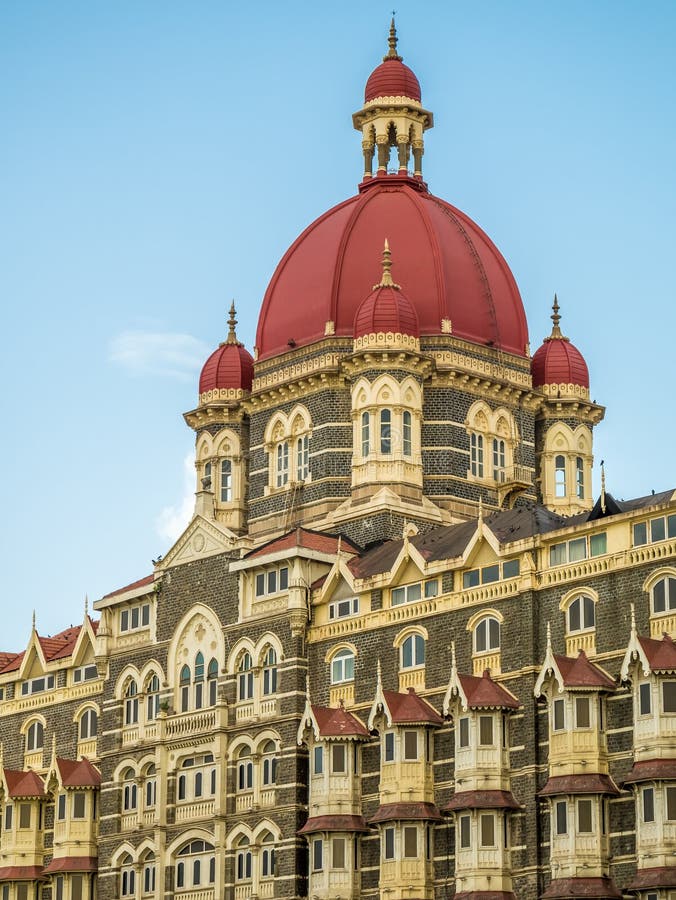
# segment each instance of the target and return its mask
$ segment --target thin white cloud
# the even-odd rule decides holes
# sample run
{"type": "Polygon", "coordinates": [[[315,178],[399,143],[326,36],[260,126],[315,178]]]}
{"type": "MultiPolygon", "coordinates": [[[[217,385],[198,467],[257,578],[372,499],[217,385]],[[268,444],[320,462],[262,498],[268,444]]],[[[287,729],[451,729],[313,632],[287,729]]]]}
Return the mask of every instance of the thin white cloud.
{"type": "Polygon", "coordinates": [[[184,473],[183,496],[177,504],[164,507],[157,516],[155,522],[156,531],[161,538],[168,541],[172,544],[176,541],[191,520],[193,514],[195,501],[195,477],[194,454],[190,452],[184,457],[183,464],[184,473]]]}
{"type": "Polygon", "coordinates": [[[132,375],[152,375],[177,379],[186,381],[194,378],[195,373],[201,368],[209,353],[209,347],[203,342],[189,334],[143,331],[125,331],[111,339],[109,346],[109,359],[132,375]]]}

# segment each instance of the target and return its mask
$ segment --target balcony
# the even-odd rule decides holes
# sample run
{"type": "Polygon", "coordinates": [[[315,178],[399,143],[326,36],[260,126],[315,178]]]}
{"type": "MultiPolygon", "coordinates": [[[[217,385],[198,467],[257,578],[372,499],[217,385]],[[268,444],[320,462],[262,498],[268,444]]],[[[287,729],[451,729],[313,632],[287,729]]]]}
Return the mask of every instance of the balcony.
{"type": "Polygon", "coordinates": [[[501,507],[507,498],[514,498],[533,486],[533,475],[532,470],[526,467],[518,465],[497,470],[495,471],[498,497],[501,507]]]}
{"type": "Polygon", "coordinates": [[[215,809],[214,799],[202,800],[189,803],[181,803],[176,806],[175,813],[176,823],[182,823],[197,820],[211,818],[213,817],[215,809]]]}

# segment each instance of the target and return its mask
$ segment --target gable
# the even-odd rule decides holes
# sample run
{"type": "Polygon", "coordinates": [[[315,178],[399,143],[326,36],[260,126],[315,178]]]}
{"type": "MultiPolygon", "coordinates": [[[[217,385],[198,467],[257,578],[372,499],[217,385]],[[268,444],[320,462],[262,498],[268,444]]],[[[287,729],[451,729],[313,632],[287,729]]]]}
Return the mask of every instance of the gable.
{"type": "Polygon", "coordinates": [[[163,571],[172,567],[233,550],[238,539],[235,534],[219,523],[205,519],[198,514],[193,519],[183,533],[157,566],[157,571],[163,571]]]}

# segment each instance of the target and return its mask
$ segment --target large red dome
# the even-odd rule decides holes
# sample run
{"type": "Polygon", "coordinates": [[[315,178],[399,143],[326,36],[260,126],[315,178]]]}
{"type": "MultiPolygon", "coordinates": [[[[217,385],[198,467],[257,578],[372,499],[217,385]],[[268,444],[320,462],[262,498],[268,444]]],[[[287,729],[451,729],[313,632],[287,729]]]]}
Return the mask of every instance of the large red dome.
{"type": "Polygon", "coordinates": [[[581,353],[561,331],[559,324],[561,318],[557,296],[555,294],[552,319],[554,323],[550,337],[546,338],[533,356],[531,363],[532,378],[534,387],[540,387],[544,385],[576,385],[589,389],[589,376],[587,364],[581,353]]]}
{"type": "Polygon", "coordinates": [[[324,338],[327,322],[332,322],[337,336],[352,336],[356,310],[373,280],[373,268],[387,237],[396,259],[396,279],[413,299],[421,336],[442,334],[442,320],[450,320],[453,335],[478,344],[489,345],[524,357],[527,353],[528,335],[526,319],[518,288],[505,260],[486,234],[466,215],[444,201],[428,193],[420,182],[405,176],[387,176],[362,183],[359,194],[329,210],[306,229],[283,256],[268,287],[259,318],[256,341],[260,360],[324,338]]]}
{"type": "Polygon", "coordinates": [[[397,58],[387,58],[371,74],[367,81],[365,89],[365,103],[380,97],[406,97],[421,102],[421,89],[418,79],[412,70],[397,58]]]}
{"type": "Polygon", "coordinates": [[[235,327],[237,323],[235,307],[233,302],[228,320],[229,332],[226,340],[209,356],[202,369],[199,381],[199,396],[215,390],[230,389],[251,391],[253,376],[253,357],[237,338],[235,327]]]}

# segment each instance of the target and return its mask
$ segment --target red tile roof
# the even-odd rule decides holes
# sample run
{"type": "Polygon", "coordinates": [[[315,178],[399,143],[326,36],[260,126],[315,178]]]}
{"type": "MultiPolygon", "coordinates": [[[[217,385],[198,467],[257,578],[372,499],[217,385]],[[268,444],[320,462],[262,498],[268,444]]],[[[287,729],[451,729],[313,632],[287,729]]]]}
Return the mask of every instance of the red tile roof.
{"type": "Polygon", "coordinates": [[[628,890],[640,890],[663,887],[670,888],[676,887],[676,866],[668,867],[656,867],[643,869],[639,869],[631,882],[628,886],[628,890]]]}
{"type": "Polygon", "coordinates": [[[511,792],[500,790],[472,790],[470,791],[456,792],[449,802],[443,807],[443,811],[453,811],[463,809],[517,809],[522,808],[511,792]]]}
{"type": "Polygon", "coordinates": [[[469,708],[505,708],[518,709],[520,704],[513,695],[491,678],[487,669],[482,677],[458,675],[458,677],[467,700],[469,708]]]}
{"type": "Polygon", "coordinates": [[[437,807],[433,803],[415,802],[398,802],[380,805],[374,816],[369,821],[370,825],[388,821],[397,820],[428,820],[439,821],[442,817],[437,807]]]}
{"type": "Polygon", "coordinates": [[[368,737],[369,732],[360,720],[342,707],[335,708],[316,706],[312,705],[312,711],[318,725],[322,737],[346,737],[361,736],[368,737]]]}
{"type": "Polygon", "coordinates": [[[565,687],[570,688],[595,688],[614,689],[616,683],[601,668],[589,661],[584,650],[580,650],[576,659],[561,655],[555,655],[555,661],[564,680],[565,687]]]}
{"type": "Polygon", "coordinates": [[[323,815],[325,816],[312,817],[308,819],[304,826],[300,829],[299,834],[307,834],[325,831],[354,832],[367,832],[369,829],[363,816],[353,815],[323,815]]]}
{"type": "Polygon", "coordinates": [[[539,793],[540,796],[548,796],[566,794],[604,794],[619,795],[619,790],[612,779],[608,775],[591,773],[587,774],[556,776],[550,777],[544,787],[539,793]]]}
{"type": "Polygon", "coordinates": [[[251,551],[242,558],[247,559],[252,559],[291,549],[298,547],[330,554],[336,554],[339,542],[342,550],[351,554],[359,553],[359,548],[346,537],[329,534],[302,528],[298,528],[251,551]]]}
{"type": "MultiPolygon", "coordinates": [[[[75,647],[83,626],[71,626],[52,636],[37,636],[45,660],[49,662],[70,657],[75,647]]],[[[17,654],[0,653],[0,672],[5,673],[19,670],[25,654],[25,650],[17,654]]],[[[99,621],[88,618],[95,634],[98,629],[99,621]]]]}
{"type": "Polygon", "coordinates": [[[661,640],[657,640],[645,637],[639,637],[638,639],[650,665],[651,671],[676,671],[676,646],[670,635],[665,633],[661,640]]]}
{"type": "Polygon", "coordinates": [[[154,583],[155,577],[153,573],[125,586],[115,590],[105,595],[100,599],[104,600],[111,597],[134,590],[141,587],[152,585],[154,583]]]}
{"type": "Polygon", "coordinates": [[[9,661],[2,664],[0,670],[2,673],[15,671],[19,669],[25,653],[24,651],[17,654],[2,654],[7,657],[9,661]]]}
{"type": "Polygon", "coordinates": [[[43,878],[42,872],[43,872],[42,866],[9,866],[7,867],[0,867],[0,881],[5,881],[9,880],[18,881],[31,881],[43,878]]]}
{"type": "Polygon", "coordinates": [[[443,725],[443,719],[427,701],[417,695],[413,687],[409,687],[406,694],[392,691],[383,691],[384,698],[389,710],[393,722],[397,724],[426,724],[443,725]]]}
{"type": "Polygon", "coordinates": [[[623,896],[610,878],[606,877],[599,878],[573,878],[553,880],[542,896],[543,898],[561,900],[568,900],[579,897],[590,898],[590,900],[614,900],[623,896]]]}
{"type": "Polygon", "coordinates": [[[98,857],[78,856],[72,857],[64,857],[54,858],[44,869],[45,874],[50,874],[60,872],[95,872],[98,868],[98,857]]]}
{"type": "Polygon", "coordinates": [[[85,756],[81,760],[75,761],[59,758],[56,760],[62,783],[64,787],[99,787],[101,783],[101,774],[85,756]]]}
{"type": "Polygon", "coordinates": [[[36,798],[45,796],[44,784],[41,778],[33,771],[21,771],[5,769],[4,775],[10,797],[15,798],[36,798]]]}
{"type": "Polygon", "coordinates": [[[624,781],[624,784],[638,783],[643,781],[664,780],[676,780],[676,759],[656,759],[650,760],[635,762],[628,776],[624,781]]]}

